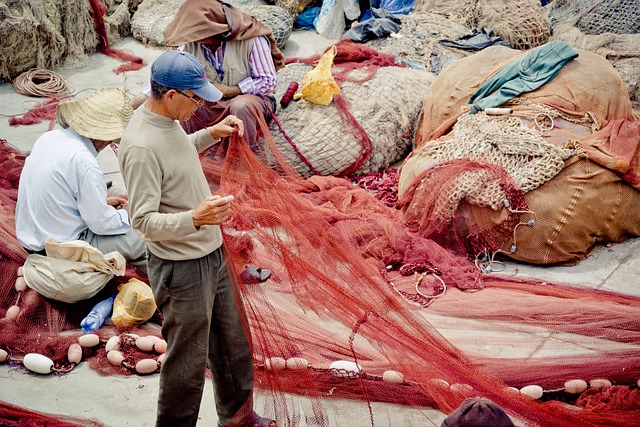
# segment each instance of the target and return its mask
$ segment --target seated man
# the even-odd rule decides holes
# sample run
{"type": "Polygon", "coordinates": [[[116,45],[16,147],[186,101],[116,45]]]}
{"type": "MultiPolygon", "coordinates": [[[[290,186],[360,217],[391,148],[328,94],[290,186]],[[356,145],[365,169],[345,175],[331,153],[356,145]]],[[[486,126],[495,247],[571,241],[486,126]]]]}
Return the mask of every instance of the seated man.
{"type": "Polygon", "coordinates": [[[61,102],[57,108],[57,120],[62,129],[52,130],[39,137],[26,160],[20,177],[16,213],[16,233],[18,241],[30,253],[45,255],[45,242],[49,236],[62,243],[74,240],[83,240],[104,253],[116,251],[122,254],[126,260],[140,267],[145,265],[147,246],[143,238],[131,228],[127,207],[127,199],[120,197],[108,197],[104,174],[97,159],[98,153],[113,142],[118,142],[133,112],[129,98],[125,93],[115,87],[107,87],[98,90],[88,97],[61,102]]]}
{"type": "MultiPolygon", "coordinates": [[[[187,0],[182,6],[164,31],[165,43],[169,46],[175,46],[194,55],[205,67],[207,77],[223,95],[223,99],[216,103],[207,102],[196,112],[192,118],[182,124],[188,134],[218,122],[228,115],[234,115],[243,122],[245,131],[244,138],[254,151],[258,151],[258,141],[261,135],[258,120],[268,123],[272,117],[271,112],[275,111],[276,103],[273,93],[277,85],[276,69],[284,67],[284,56],[277,47],[271,30],[252,17],[234,7],[216,0],[187,0]]],[[[133,99],[134,109],[143,103],[151,93],[148,86],[142,93],[133,99]]]]}

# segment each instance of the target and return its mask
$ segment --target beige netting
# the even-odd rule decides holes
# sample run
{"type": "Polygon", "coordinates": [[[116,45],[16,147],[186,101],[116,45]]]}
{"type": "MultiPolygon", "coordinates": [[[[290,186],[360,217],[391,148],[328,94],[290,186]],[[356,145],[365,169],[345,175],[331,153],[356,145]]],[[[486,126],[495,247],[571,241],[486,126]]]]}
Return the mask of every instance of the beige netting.
{"type": "Polygon", "coordinates": [[[4,0],[0,2],[0,58],[0,79],[10,79],[31,68],[49,68],[59,66],[64,55],[65,41],[60,31],[62,24],[59,8],[54,1],[4,0]]]}
{"type": "Polygon", "coordinates": [[[468,50],[458,49],[442,45],[437,42],[443,39],[456,39],[470,33],[470,29],[454,21],[437,14],[426,12],[421,12],[397,16],[401,21],[401,30],[398,34],[383,38],[378,38],[364,43],[380,52],[395,56],[398,62],[412,68],[424,69],[438,74],[442,68],[472,53],[468,50]]]}
{"type": "Polygon", "coordinates": [[[443,15],[469,28],[490,28],[497,34],[507,39],[514,49],[529,49],[542,45],[548,41],[550,34],[551,22],[538,0],[515,0],[508,2],[501,0],[417,0],[415,6],[415,12],[430,12],[443,15]]]}
{"type": "MultiPolygon", "coordinates": [[[[131,29],[134,37],[146,43],[161,46],[165,46],[163,32],[185,0],[143,0],[131,20],[131,29]]],[[[288,12],[277,6],[266,5],[260,0],[235,0],[230,3],[252,16],[272,30],[278,48],[283,48],[292,31],[294,19],[288,12]]]]}
{"type": "Polygon", "coordinates": [[[149,43],[155,45],[164,45],[164,37],[163,32],[166,27],[173,18],[184,1],[185,0],[144,0],[139,5],[131,20],[131,28],[133,36],[144,43],[149,43]]]}
{"type": "MultiPolygon", "coordinates": [[[[362,83],[341,82],[342,94],[349,104],[349,110],[367,134],[372,144],[372,154],[356,173],[363,174],[381,170],[402,159],[411,147],[416,121],[421,108],[423,96],[428,91],[435,76],[428,72],[397,67],[381,67],[371,79],[362,83]]],[[[334,103],[326,107],[313,104],[301,100],[292,103],[286,108],[277,110],[277,117],[285,131],[300,151],[322,175],[336,175],[355,162],[363,148],[352,132],[350,125],[344,121],[334,103]]],[[[303,177],[311,175],[312,171],[302,160],[273,122],[270,130],[280,150],[303,177]]],[[[303,76],[313,68],[308,65],[294,63],[279,71],[276,98],[280,99],[292,81],[302,82],[303,76]]],[[[353,70],[350,78],[363,71],[353,70]]]]}
{"type": "MultiPolygon", "coordinates": [[[[59,67],[78,68],[88,65],[89,55],[95,52],[98,42],[90,2],[74,0],[0,0],[0,67],[0,79],[11,79],[32,68],[54,69],[59,67]]],[[[138,0],[106,0],[105,25],[107,29],[109,41],[113,43],[130,34],[129,22],[131,10],[137,6],[138,0]]]]}
{"type": "Polygon", "coordinates": [[[276,0],[275,5],[280,7],[285,10],[294,18],[299,14],[303,12],[306,8],[315,3],[315,0],[276,0]]]}
{"type": "Polygon", "coordinates": [[[276,41],[276,45],[282,49],[289,38],[293,29],[294,19],[287,11],[280,7],[267,5],[254,5],[240,8],[246,13],[252,16],[256,17],[256,19],[269,28],[270,28],[276,41]]]}
{"type": "Polygon", "coordinates": [[[587,35],[583,33],[576,27],[564,24],[558,28],[553,37],[554,40],[561,40],[566,42],[576,48],[594,52],[606,58],[618,72],[625,84],[632,102],[636,111],[640,108],[640,89],[638,84],[640,65],[640,34],[613,34],[609,33],[600,35],[587,35]]]}
{"type": "Polygon", "coordinates": [[[437,14],[452,20],[469,29],[473,28],[476,22],[474,17],[477,0],[416,0],[414,7],[414,13],[422,13],[427,12],[437,14]]]}
{"type": "MultiPolygon", "coordinates": [[[[468,159],[485,163],[499,164],[509,173],[519,187],[525,192],[531,191],[553,178],[564,166],[564,161],[574,154],[574,150],[561,148],[544,140],[541,130],[528,127],[524,121],[517,117],[492,117],[482,113],[471,115],[464,115],[456,123],[451,134],[424,146],[414,153],[403,167],[413,167],[413,162],[421,165],[420,169],[457,159],[468,159]]],[[[468,182],[477,192],[474,196],[479,206],[489,206],[494,209],[501,207],[504,200],[503,192],[496,183],[491,187],[483,187],[483,176],[469,177],[469,180],[478,179],[476,183],[468,182]]],[[[400,195],[410,182],[401,182],[400,195]]],[[[467,195],[466,188],[459,190],[467,195]]]]}
{"type": "Polygon", "coordinates": [[[131,17],[141,0],[102,0],[107,8],[107,12],[104,19],[110,44],[114,44],[131,35],[131,17]]]}

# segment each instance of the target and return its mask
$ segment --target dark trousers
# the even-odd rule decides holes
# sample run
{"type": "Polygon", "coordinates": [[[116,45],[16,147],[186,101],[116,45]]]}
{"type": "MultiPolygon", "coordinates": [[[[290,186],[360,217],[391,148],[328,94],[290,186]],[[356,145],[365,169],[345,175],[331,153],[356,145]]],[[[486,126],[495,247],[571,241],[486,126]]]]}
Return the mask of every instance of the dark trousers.
{"type": "Polygon", "coordinates": [[[196,426],[205,380],[205,367],[209,365],[213,378],[215,403],[220,425],[225,424],[246,402],[245,409],[251,412],[253,377],[253,362],[249,343],[242,324],[246,317],[241,301],[236,301],[221,248],[200,259],[182,261],[167,261],[150,254],[148,261],[148,275],[157,305],[164,317],[162,332],[168,346],[161,370],[156,426],[169,427],[196,426]]]}

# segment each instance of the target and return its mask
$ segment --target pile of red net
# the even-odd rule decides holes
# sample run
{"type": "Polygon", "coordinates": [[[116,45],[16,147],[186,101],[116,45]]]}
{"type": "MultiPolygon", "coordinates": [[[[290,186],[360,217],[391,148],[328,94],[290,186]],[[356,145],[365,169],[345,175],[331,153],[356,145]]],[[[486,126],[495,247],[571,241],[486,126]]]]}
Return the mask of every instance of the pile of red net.
{"type": "MultiPolygon", "coordinates": [[[[402,213],[348,179],[330,177],[299,178],[282,159],[276,171],[266,167],[241,139],[232,137],[224,159],[210,153],[202,157],[202,165],[215,193],[235,195],[231,215],[222,228],[233,277],[249,263],[271,271],[271,277],[263,283],[235,282],[249,314],[256,373],[256,392],[268,395],[263,415],[276,417],[280,426],[296,426],[303,416],[308,425],[336,425],[328,416],[334,398],[344,398],[347,411],[375,426],[372,401],[392,402],[421,410],[433,407],[449,413],[468,396],[485,396],[504,408],[513,419],[526,425],[557,426],[636,426],[640,410],[636,383],[640,375],[640,327],[640,299],[607,292],[482,275],[473,262],[410,230],[402,213]],[[512,359],[465,353],[442,336],[430,320],[435,315],[473,319],[504,325],[510,331],[566,332],[605,340],[612,345],[594,346],[589,352],[565,357],[512,359]],[[607,378],[627,393],[615,399],[626,404],[606,405],[607,397],[591,396],[583,408],[552,399],[535,400],[509,388],[536,384],[548,391],[562,389],[565,380],[607,378]],[[330,367],[334,361],[353,361],[362,369],[354,371],[330,367]],[[291,407],[291,398],[304,398],[307,410],[301,415],[298,406],[291,407]],[[402,381],[389,381],[388,370],[401,373],[402,381]]],[[[79,322],[100,296],[73,306],[45,299],[33,291],[17,292],[14,287],[18,269],[26,255],[15,240],[13,212],[19,171],[25,158],[4,145],[0,154],[0,206],[2,210],[0,256],[0,345],[16,364],[27,351],[44,354],[60,366],[68,365],[66,349],[80,336],[79,322]],[[6,310],[17,302],[21,313],[14,319],[6,319],[6,310]]],[[[127,365],[111,367],[104,357],[104,342],[118,331],[108,327],[98,330],[102,339],[99,347],[84,351],[84,358],[102,374],[128,374],[136,360],[148,356],[133,349],[127,353],[127,365]]],[[[144,326],[127,332],[152,335],[158,331],[144,326]]],[[[262,130],[277,161],[277,151],[266,129],[262,130]]],[[[608,387],[588,391],[593,395],[612,393],[608,387]]]]}

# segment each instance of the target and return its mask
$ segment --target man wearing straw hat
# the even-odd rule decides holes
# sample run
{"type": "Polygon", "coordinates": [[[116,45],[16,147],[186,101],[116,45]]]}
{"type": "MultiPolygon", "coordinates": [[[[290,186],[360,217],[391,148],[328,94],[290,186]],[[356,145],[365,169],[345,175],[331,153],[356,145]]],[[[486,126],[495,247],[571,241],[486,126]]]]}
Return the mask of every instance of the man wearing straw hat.
{"type": "Polygon", "coordinates": [[[38,139],[26,160],[20,177],[16,213],[16,234],[18,240],[28,253],[46,255],[45,244],[48,236],[61,243],[77,240],[85,241],[105,254],[114,251],[121,253],[126,260],[141,267],[145,265],[147,244],[131,227],[125,198],[108,196],[104,175],[97,158],[99,152],[120,139],[133,112],[129,97],[116,87],[104,87],[84,98],[61,102],[57,108],[57,122],[63,128],[46,132],[38,139]]]}
{"type": "Polygon", "coordinates": [[[219,426],[266,427],[275,424],[256,415],[253,411],[253,359],[250,347],[250,333],[243,328],[248,322],[241,299],[236,299],[223,251],[220,225],[227,217],[233,196],[212,195],[197,154],[236,132],[242,136],[244,129],[242,121],[231,114],[217,124],[187,135],[180,125],[181,121],[188,120],[204,101],[217,102],[223,95],[207,80],[204,67],[192,54],[174,50],[161,54],[151,66],[151,97],[136,110],[123,136],[118,158],[129,193],[133,226],[144,234],[149,246],[148,275],[158,308],[163,314],[162,334],[169,345],[161,368],[156,427],[196,426],[205,380],[205,366],[210,367],[213,377],[216,410],[219,426]]]}

